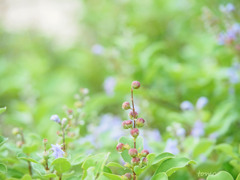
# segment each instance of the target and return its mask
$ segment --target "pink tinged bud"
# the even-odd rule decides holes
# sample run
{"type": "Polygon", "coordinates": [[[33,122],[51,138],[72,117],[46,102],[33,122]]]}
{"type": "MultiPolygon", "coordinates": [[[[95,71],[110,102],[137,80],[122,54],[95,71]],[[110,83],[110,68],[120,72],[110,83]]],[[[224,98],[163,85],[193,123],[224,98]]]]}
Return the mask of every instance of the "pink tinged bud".
{"type": "Polygon", "coordinates": [[[122,105],[122,109],[125,110],[131,109],[130,104],[129,102],[124,102],[122,105]]]}
{"type": "Polygon", "coordinates": [[[122,124],[123,128],[126,129],[132,128],[132,121],[130,120],[125,120],[127,121],[123,121],[122,124]]]}
{"type": "Polygon", "coordinates": [[[133,148],[134,149],[130,149],[128,152],[131,157],[135,157],[139,154],[138,153],[137,149],[133,148]]]}
{"type": "Polygon", "coordinates": [[[129,180],[133,179],[132,178],[132,177],[131,173],[126,173],[124,176],[129,180]]]}
{"type": "Polygon", "coordinates": [[[141,153],[142,156],[145,157],[149,154],[149,151],[147,150],[142,150],[141,153]]]}
{"type": "Polygon", "coordinates": [[[43,139],[43,143],[46,144],[48,143],[48,140],[47,139],[43,139]]]}
{"type": "Polygon", "coordinates": [[[136,126],[139,128],[143,127],[144,126],[145,120],[142,118],[138,118],[136,122],[136,126]]]}
{"type": "Polygon", "coordinates": [[[134,138],[138,137],[139,133],[139,130],[137,128],[133,128],[133,130],[132,128],[130,132],[131,134],[134,138]]]}
{"type": "Polygon", "coordinates": [[[138,81],[133,81],[131,86],[132,86],[133,89],[138,89],[140,86],[140,82],[138,81]]]}
{"type": "Polygon", "coordinates": [[[122,152],[124,149],[124,144],[123,143],[119,143],[116,147],[116,149],[118,152],[122,152]]]}
{"type": "Polygon", "coordinates": [[[72,109],[68,109],[67,112],[68,114],[72,114],[73,112],[73,110],[72,109]]]}
{"type": "Polygon", "coordinates": [[[145,165],[147,165],[148,161],[146,157],[145,156],[142,160],[142,164],[145,165]]]}
{"type": "Polygon", "coordinates": [[[138,116],[138,114],[135,110],[134,112],[132,111],[129,112],[129,116],[132,120],[132,118],[137,118],[138,116]]]}
{"type": "Polygon", "coordinates": [[[133,165],[138,165],[140,162],[140,158],[136,157],[134,157],[134,159],[133,157],[131,161],[133,165]]]}

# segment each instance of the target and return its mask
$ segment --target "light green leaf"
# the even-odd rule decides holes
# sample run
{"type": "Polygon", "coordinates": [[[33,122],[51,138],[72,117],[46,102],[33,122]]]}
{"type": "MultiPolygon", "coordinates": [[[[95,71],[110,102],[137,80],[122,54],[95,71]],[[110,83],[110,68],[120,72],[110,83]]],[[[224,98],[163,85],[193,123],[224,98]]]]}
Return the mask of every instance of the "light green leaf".
{"type": "Polygon", "coordinates": [[[4,108],[0,108],[0,114],[1,114],[6,111],[7,107],[2,107],[4,108]]]}
{"type": "Polygon", "coordinates": [[[151,163],[153,162],[156,155],[152,153],[150,154],[148,154],[147,159],[148,159],[148,163],[147,166],[140,168],[139,166],[135,166],[134,169],[135,173],[138,175],[139,175],[153,164],[151,163]]]}
{"type": "Polygon", "coordinates": [[[114,162],[110,162],[105,166],[110,167],[118,167],[123,169],[127,169],[126,168],[118,163],[114,162]]]}
{"type": "Polygon", "coordinates": [[[82,163],[83,163],[83,162],[86,158],[86,156],[84,155],[80,155],[78,156],[71,161],[71,165],[73,166],[78,165],[82,163]]]}
{"type": "Polygon", "coordinates": [[[5,143],[7,143],[5,142],[9,139],[2,136],[0,136],[0,147],[5,143]]]}
{"type": "Polygon", "coordinates": [[[32,144],[34,145],[24,145],[23,148],[23,152],[27,154],[32,154],[30,153],[34,152],[38,150],[38,145],[36,144],[32,144]]]}
{"type": "Polygon", "coordinates": [[[28,174],[24,175],[21,179],[22,180],[32,180],[31,176],[28,174]]]}
{"type": "Polygon", "coordinates": [[[70,170],[71,166],[70,162],[65,158],[58,158],[54,160],[51,164],[56,171],[61,174],[70,170]]]}
{"type": "Polygon", "coordinates": [[[160,173],[159,173],[155,175],[150,179],[152,180],[168,180],[168,177],[166,173],[162,172],[160,173]]]}
{"type": "Polygon", "coordinates": [[[236,179],[236,180],[240,180],[240,173],[239,173],[236,179]]]}
{"type": "Polygon", "coordinates": [[[121,177],[117,175],[104,172],[103,171],[102,176],[108,177],[107,178],[110,180],[121,180],[121,177]]]}
{"type": "Polygon", "coordinates": [[[193,158],[195,158],[202,154],[206,153],[211,151],[214,143],[212,141],[205,139],[201,140],[194,148],[193,153],[193,158]]]}
{"type": "Polygon", "coordinates": [[[156,156],[152,163],[152,165],[160,163],[166,160],[174,157],[174,155],[170,153],[166,152],[165,152],[163,153],[162,153],[156,156]]]}
{"type": "Polygon", "coordinates": [[[4,174],[7,172],[7,166],[4,164],[0,163],[0,172],[4,174]]]}
{"type": "Polygon", "coordinates": [[[236,158],[237,158],[237,155],[234,154],[232,146],[228,144],[222,143],[224,144],[220,144],[216,146],[215,145],[215,149],[225,153],[230,156],[236,158]]]}
{"type": "Polygon", "coordinates": [[[83,179],[86,180],[94,180],[95,178],[94,172],[95,168],[93,167],[91,167],[87,169],[87,174],[85,178],[83,179]]]}
{"type": "Polygon", "coordinates": [[[189,158],[181,157],[176,157],[178,158],[174,158],[168,159],[161,164],[160,165],[156,171],[155,174],[158,174],[160,172],[167,172],[165,173],[169,176],[171,175],[176,171],[183,168],[188,165],[191,164],[195,164],[196,162],[192,160],[187,159],[189,158]]]}
{"type": "Polygon", "coordinates": [[[234,180],[232,176],[228,172],[224,171],[221,171],[219,172],[215,175],[209,175],[207,178],[207,180],[234,180]]]}
{"type": "Polygon", "coordinates": [[[29,161],[34,163],[38,163],[38,162],[30,157],[29,157],[22,153],[19,153],[17,156],[17,158],[22,160],[29,161]]]}

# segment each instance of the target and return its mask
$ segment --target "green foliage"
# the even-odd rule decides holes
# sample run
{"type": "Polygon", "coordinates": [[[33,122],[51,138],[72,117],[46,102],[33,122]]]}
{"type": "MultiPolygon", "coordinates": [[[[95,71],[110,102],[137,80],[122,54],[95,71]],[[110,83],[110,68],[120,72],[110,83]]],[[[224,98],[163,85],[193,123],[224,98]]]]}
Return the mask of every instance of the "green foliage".
{"type": "Polygon", "coordinates": [[[218,172],[216,175],[209,175],[207,179],[208,180],[233,180],[233,178],[230,173],[223,171],[218,172]]]}
{"type": "Polygon", "coordinates": [[[54,160],[51,164],[52,167],[53,165],[53,168],[58,172],[56,173],[62,174],[70,170],[71,169],[71,165],[69,161],[65,158],[58,158],[54,160]]]}

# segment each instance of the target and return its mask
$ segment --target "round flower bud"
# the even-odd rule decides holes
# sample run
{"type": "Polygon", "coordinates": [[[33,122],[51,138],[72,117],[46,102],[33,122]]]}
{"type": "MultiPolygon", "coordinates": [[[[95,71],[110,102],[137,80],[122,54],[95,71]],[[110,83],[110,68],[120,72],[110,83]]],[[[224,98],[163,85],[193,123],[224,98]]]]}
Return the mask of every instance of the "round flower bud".
{"type": "Polygon", "coordinates": [[[23,143],[22,141],[17,141],[16,144],[17,147],[20,148],[22,147],[23,143]]]}
{"type": "Polygon", "coordinates": [[[118,152],[122,152],[124,149],[124,144],[123,143],[119,143],[116,147],[116,149],[118,152]]]}
{"type": "Polygon", "coordinates": [[[72,109],[68,109],[67,112],[69,114],[73,114],[73,110],[72,109]]]}
{"type": "Polygon", "coordinates": [[[62,121],[62,125],[65,125],[67,121],[67,118],[63,118],[62,121]]]}
{"type": "Polygon", "coordinates": [[[43,139],[43,143],[46,144],[48,143],[48,140],[47,139],[43,139]]]}
{"type": "Polygon", "coordinates": [[[122,109],[125,110],[131,109],[130,104],[129,102],[124,102],[122,105],[122,109]]]}
{"type": "Polygon", "coordinates": [[[123,128],[125,129],[132,128],[132,121],[130,120],[125,120],[127,121],[123,121],[122,124],[123,128]]]}
{"type": "Polygon", "coordinates": [[[133,81],[131,85],[133,89],[138,89],[140,86],[140,82],[138,81],[133,81]]]}
{"type": "Polygon", "coordinates": [[[141,153],[142,156],[145,157],[149,154],[149,151],[147,150],[142,150],[141,153]]]}
{"type": "Polygon", "coordinates": [[[130,132],[131,134],[134,138],[138,137],[139,133],[139,130],[137,128],[133,128],[133,130],[132,128],[130,132]]]}
{"type": "Polygon", "coordinates": [[[124,177],[127,177],[124,179],[128,180],[131,180],[132,178],[132,177],[131,173],[128,173],[124,174],[124,177]]]}
{"type": "Polygon", "coordinates": [[[147,165],[148,161],[146,157],[145,156],[142,160],[142,164],[145,165],[147,165]]]}
{"type": "Polygon", "coordinates": [[[136,122],[136,126],[139,128],[143,127],[144,126],[145,120],[142,118],[138,118],[136,122]]]}
{"type": "Polygon", "coordinates": [[[134,157],[134,159],[133,157],[131,161],[133,165],[138,165],[140,162],[140,158],[136,157],[134,157]]]}
{"type": "Polygon", "coordinates": [[[20,132],[19,128],[13,128],[12,130],[12,134],[15,135],[19,134],[20,132]]]}
{"type": "Polygon", "coordinates": [[[132,120],[132,118],[137,118],[138,116],[138,114],[135,110],[134,112],[132,111],[129,112],[129,116],[132,120]]]}
{"type": "Polygon", "coordinates": [[[135,157],[139,154],[138,153],[137,149],[133,148],[134,149],[129,149],[128,153],[131,157],[135,157]]]}

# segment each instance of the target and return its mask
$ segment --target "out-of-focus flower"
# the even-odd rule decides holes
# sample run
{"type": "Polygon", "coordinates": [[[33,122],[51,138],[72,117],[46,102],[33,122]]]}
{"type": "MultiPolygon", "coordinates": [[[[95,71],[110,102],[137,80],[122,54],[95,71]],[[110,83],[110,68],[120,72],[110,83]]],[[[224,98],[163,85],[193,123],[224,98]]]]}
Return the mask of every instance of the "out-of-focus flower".
{"type": "Polygon", "coordinates": [[[179,153],[179,150],[177,146],[178,146],[178,141],[177,140],[169,139],[168,138],[166,145],[165,150],[163,151],[171,153],[176,155],[177,154],[179,153]]]}
{"type": "Polygon", "coordinates": [[[185,137],[186,132],[184,128],[180,127],[182,128],[177,129],[176,131],[176,135],[180,137],[185,137]]]}
{"type": "Polygon", "coordinates": [[[63,157],[63,156],[65,152],[62,150],[60,145],[56,144],[57,145],[52,144],[51,147],[52,145],[53,155],[55,158],[56,159],[62,157],[63,157]]]}
{"type": "Polygon", "coordinates": [[[92,46],[92,53],[98,55],[99,55],[103,54],[104,50],[104,47],[103,46],[99,44],[96,44],[92,46]]]}
{"type": "Polygon", "coordinates": [[[215,133],[211,133],[209,136],[209,140],[210,139],[214,140],[218,138],[219,134],[217,132],[213,132],[215,133]]]}
{"type": "Polygon", "coordinates": [[[103,86],[105,91],[108,96],[110,96],[114,95],[114,91],[116,83],[116,79],[113,77],[107,77],[104,81],[103,86]]]}
{"type": "Polygon", "coordinates": [[[234,24],[230,27],[228,28],[226,32],[221,32],[218,37],[218,44],[221,45],[230,44],[237,39],[237,36],[240,35],[240,25],[237,23],[234,24]]]}
{"type": "Polygon", "coordinates": [[[199,121],[196,121],[192,130],[191,133],[192,136],[198,138],[204,135],[204,123],[203,125],[202,121],[198,120],[199,121]]]}
{"type": "Polygon", "coordinates": [[[61,121],[58,115],[52,115],[50,118],[50,120],[57,122],[55,123],[60,123],[61,121]]]}
{"type": "Polygon", "coordinates": [[[183,101],[180,106],[181,109],[185,111],[188,110],[193,110],[194,108],[192,103],[188,101],[183,101]]]}
{"type": "Polygon", "coordinates": [[[235,63],[232,65],[233,66],[229,68],[228,71],[229,80],[231,84],[235,84],[239,83],[240,79],[239,75],[240,69],[240,65],[239,63],[235,63]]]}
{"type": "Polygon", "coordinates": [[[172,126],[168,126],[167,129],[167,131],[171,133],[173,136],[177,135],[177,136],[182,138],[186,136],[185,135],[186,132],[184,128],[183,129],[180,123],[173,123],[173,125],[172,126]]]}
{"type": "Polygon", "coordinates": [[[231,3],[227,3],[229,4],[223,5],[221,4],[219,7],[220,11],[224,13],[229,13],[235,10],[235,8],[233,4],[231,3]]]}
{"type": "Polygon", "coordinates": [[[201,97],[197,100],[196,107],[197,109],[201,109],[208,103],[208,99],[205,97],[201,97]]]}

